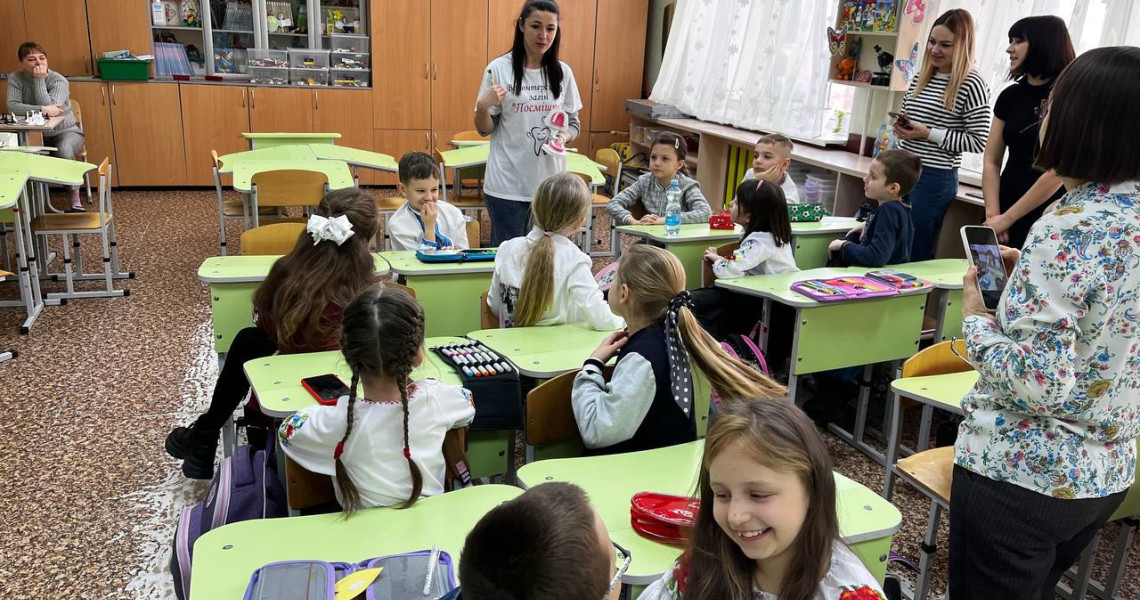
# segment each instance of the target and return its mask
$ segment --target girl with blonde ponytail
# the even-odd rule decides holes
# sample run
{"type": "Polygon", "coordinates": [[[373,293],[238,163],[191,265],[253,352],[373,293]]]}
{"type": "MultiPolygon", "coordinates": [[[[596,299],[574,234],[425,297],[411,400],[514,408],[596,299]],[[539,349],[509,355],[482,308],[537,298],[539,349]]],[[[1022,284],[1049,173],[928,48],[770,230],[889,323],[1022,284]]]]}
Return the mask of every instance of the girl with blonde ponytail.
{"type": "Polygon", "coordinates": [[[610,310],[591,272],[592,260],[569,237],[584,225],[590,205],[590,192],[580,177],[570,173],[561,173],[545,179],[540,185],[531,206],[532,230],[525,236],[508,240],[499,247],[487,301],[490,308],[499,315],[501,327],[541,326],[584,321],[595,330],[619,329],[624,324],[610,310]]]}
{"type": "Polygon", "coordinates": [[[696,440],[693,365],[700,371],[727,404],[741,398],[783,398],[787,390],[744,363],[729,356],[697,322],[685,284],[685,272],[679,260],[666,250],[646,245],[634,245],[623,257],[609,294],[609,304],[613,312],[626,320],[628,329],[608,336],[585,363],[573,384],[572,405],[580,433],[588,449],[610,453],[638,451],[696,440]],[[609,383],[602,376],[603,365],[616,354],[618,359],[609,383]]]}
{"type": "Polygon", "coordinates": [[[342,322],[341,350],[352,374],[349,394],[330,406],[316,405],[300,410],[282,424],[278,433],[287,455],[307,470],[333,476],[338,499],[347,517],[359,508],[398,505],[408,508],[420,497],[443,493],[446,474],[442,446],[447,430],[468,425],[476,414],[468,390],[431,379],[411,382],[412,370],[423,363],[424,314],[417,302],[402,290],[376,285],[365,290],[345,310],[342,322]]]}

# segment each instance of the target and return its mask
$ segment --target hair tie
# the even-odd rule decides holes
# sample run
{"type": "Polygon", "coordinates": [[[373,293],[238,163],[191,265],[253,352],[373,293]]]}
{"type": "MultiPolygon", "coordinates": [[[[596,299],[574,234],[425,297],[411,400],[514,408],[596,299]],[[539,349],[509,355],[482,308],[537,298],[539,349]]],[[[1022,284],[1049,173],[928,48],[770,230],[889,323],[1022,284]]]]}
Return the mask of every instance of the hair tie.
{"type": "Polygon", "coordinates": [[[670,304],[669,307],[670,311],[677,311],[683,306],[687,307],[691,309],[695,307],[690,292],[687,290],[682,290],[670,300],[670,304]]]}
{"type": "Polygon", "coordinates": [[[345,241],[354,235],[353,227],[347,216],[343,214],[332,218],[328,218],[314,213],[309,219],[307,225],[307,230],[311,235],[314,241],[314,246],[326,240],[335,242],[337,246],[341,246],[345,241]]]}
{"type": "Polygon", "coordinates": [[[679,311],[682,306],[692,309],[694,305],[690,294],[686,289],[677,294],[670,300],[669,307],[665,317],[665,331],[668,348],[668,359],[671,389],[675,404],[681,409],[687,418],[692,418],[693,395],[693,385],[690,365],[684,342],[680,334],[678,321],[679,311]]]}
{"type": "Polygon", "coordinates": [[[411,454],[410,447],[406,446],[405,446],[403,450],[404,455],[407,459],[411,459],[411,454]]]}
{"type": "Polygon", "coordinates": [[[551,237],[553,234],[553,232],[549,231],[544,231],[543,233],[545,237],[551,237]]]}
{"type": "Polygon", "coordinates": [[[334,461],[339,460],[343,452],[344,445],[344,441],[342,440],[337,443],[334,452],[333,457],[334,461]]]}

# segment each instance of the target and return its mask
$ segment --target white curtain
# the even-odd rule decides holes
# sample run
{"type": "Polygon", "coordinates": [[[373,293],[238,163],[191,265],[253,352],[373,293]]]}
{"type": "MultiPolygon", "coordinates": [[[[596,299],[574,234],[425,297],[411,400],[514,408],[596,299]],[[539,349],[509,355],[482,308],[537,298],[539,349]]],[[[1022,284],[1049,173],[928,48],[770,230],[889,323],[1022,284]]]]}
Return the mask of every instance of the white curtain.
{"type": "Polygon", "coordinates": [[[660,74],[649,97],[653,100],[673,105],[697,118],[746,128],[780,132],[797,137],[816,138],[820,132],[827,98],[829,59],[826,30],[835,17],[838,0],[678,0],[660,74]]]}

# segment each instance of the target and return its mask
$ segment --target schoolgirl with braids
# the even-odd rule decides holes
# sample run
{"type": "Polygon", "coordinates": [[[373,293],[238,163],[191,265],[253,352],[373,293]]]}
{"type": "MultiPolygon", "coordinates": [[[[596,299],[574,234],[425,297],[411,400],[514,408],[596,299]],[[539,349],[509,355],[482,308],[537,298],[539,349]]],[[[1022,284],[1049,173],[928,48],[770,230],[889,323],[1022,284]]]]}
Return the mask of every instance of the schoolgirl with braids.
{"type": "Polygon", "coordinates": [[[411,381],[413,369],[424,363],[424,313],[418,303],[402,290],[376,285],[365,290],[345,310],[342,322],[341,351],[352,373],[349,395],[341,397],[335,405],[314,405],[298,411],[281,425],[278,434],[287,455],[307,470],[333,476],[338,499],[347,517],[359,508],[399,505],[403,508],[413,505],[419,497],[441,494],[444,490],[445,468],[442,446],[447,430],[468,425],[476,414],[469,391],[457,386],[444,384],[434,379],[411,381]]]}
{"type": "Polygon", "coordinates": [[[572,405],[578,427],[587,448],[600,453],[616,453],[650,449],[696,440],[696,427],[693,379],[695,366],[726,403],[742,398],[784,398],[785,389],[742,362],[729,356],[696,320],[685,284],[685,272],[679,260],[665,249],[635,244],[621,260],[608,299],[612,311],[626,320],[628,329],[608,336],[585,363],[573,383],[572,405]],[[610,382],[604,381],[603,366],[616,354],[618,358],[610,382]]]}
{"type": "Polygon", "coordinates": [[[582,322],[597,330],[610,330],[622,327],[622,321],[612,313],[591,271],[592,261],[569,236],[581,228],[587,217],[591,195],[583,180],[577,174],[561,173],[548,178],[541,183],[531,207],[533,229],[525,236],[508,240],[499,247],[487,301],[490,308],[499,315],[501,327],[520,327],[582,322]]]}

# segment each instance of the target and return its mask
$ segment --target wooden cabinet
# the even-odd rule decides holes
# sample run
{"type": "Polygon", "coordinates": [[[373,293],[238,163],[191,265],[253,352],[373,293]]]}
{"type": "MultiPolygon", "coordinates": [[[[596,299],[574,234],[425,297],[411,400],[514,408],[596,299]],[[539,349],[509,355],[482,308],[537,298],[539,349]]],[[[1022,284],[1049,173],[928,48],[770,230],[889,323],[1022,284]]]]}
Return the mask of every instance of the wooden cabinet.
{"type": "Polygon", "coordinates": [[[186,181],[185,156],[179,89],[178,84],[144,83],[111,83],[109,92],[119,180],[123,186],[145,186],[184,185],[186,181]]]}
{"type": "Polygon", "coordinates": [[[250,87],[249,92],[249,116],[251,132],[313,132],[312,90],[303,89],[280,89],[261,87],[250,87]]]}
{"type": "MultiPolygon", "coordinates": [[[[419,151],[431,153],[432,149],[432,132],[426,129],[406,130],[378,130],[374,131],[374,151],[394,156],[398,160],[405,152],[419,151]]],[[[396,185],[399,177],[394,173],[379,173],[375,176],[374,183],[378,185],[396,185]]]]}
{"type": "Polygon", "coordinates": [[[88,161],[97,165],[105,158],[109,158],[112,165],[113,186],[118,184],[118,164],[115,151],[109,94],[109,84],[100,82],[80,82],[72,81],[68,86],[73,109],[77,103],[80,108],[88,161]]]}
{"type": "Polygon", "coordinates": [[[7,74],[20,68],[20,62],[17,56],[18,44],[27,38],[23,3],[19,0],[0,0],[0,40],[5,40],[4,51],[0,53],[0,73],[7,74]]]}
{"type": "MultiPolygon", "coordinates": [[[[145,2],[134,0],[87,0],[87,19],[90,38],[90,49],[93,57],[99,57],[103,52],[125,49],[136,55],[153,54],[152,37],[150,28],[149,9],[145,2]]],[[[97,73],[98,67],[97,61],[93,66],[97,73]]]]}
{"type": "MultiPolygon", "coordinates": [[[[45,49],[51,69],[65,76],[92,75],[92,64],[88,30],[87,9],[84,0],[24,0],[24,20],[26,27],[25,39],[34,40],[45,49]]],[[[140,3],[135,6],[136,10],[145,11],[145,7],[140,3]]],[[[3,3],[13,3],[19,0],[3,0],[3,3]]],[[[14,52],[13,48],[6,52],[14,52]]]]}
{"type": "MultiPolygon", "coordinates": [[[[312,90],[313,132],[340,132],[342,136],[336,144],[361,149],[372,149],[374,144],[373,133],[373,98],[371,93],[357,90],[320,88],[312,90]]],[[[370,169],[359,169],[360,185],[370,185],[374,183],[374,171],[370,169]]]]}
{"type": "Polygon", "coordinates": [[[432,37],[432,129],[436,131],[473,129],[473,110],[484,68],[487,42],[487,4],[465,0],[431,0],[432,37]]]}
{"type": "Polygon", "coordinates": [[[188,85],[179,85],[182,109],[181,120],[185,141],[185,155],[186,183],[190,185],[213,185],[211,150],[216,150],[219,155],[248,150],[248,142],[240,135],[250,130],[248,107],[249,88],[217,85],[188,85]]]}
{"type": "MultiPolygon", "coordinates": [[[[595,58],[595,23],[600,4],[613,3],[600,0],[560,0],[559,5],[561,14],[560,25],[560,59],[572,69],[583,105],[579,114],[581,136],[569,145],[585,150],[588,142],[588,133],[592,128],[591,110],[593,103],[592,93],[595,58]]],[[[604,60],[612,60],[611,56],[604,56],[604,60]]],[[[623,32],[620,37],[625,38],[627,33],[623,32]]],[[[636,72],[641,73],[640,63],[636,72]]],[[[640,62],[641,54],[636,53],[640,62]]],[[[640,46],[625,46],[629,48],[645,46],[640,46]]]]}
{"type": "Polygon", "coordinates": [[[489,0],[488,13],[488,25],[487,64],[504,53],[509,53],[511,49],[518,16],[523,4],[515,0],[489,0]]]}
{"type": "Polygon", "coordinates": [[[379,129],[431,129],[431,82],[431,12],[424,3],[401,0],[374,0],[372,14],[374,86],[374,124],[379,129]]]}
{"type": "Polygon", "coordinates": [[[624,0],[617,2],[603,0],[598,2],[595,56],[601,58],[594,61],[593,102],[590,131],[604,132],[613,130],[628,131],[629,118],[625,111],[625,99],[641,98],[644,63],[644,52],[629,50],[645,48],[648,11],[648,0],[624,0]]]}

